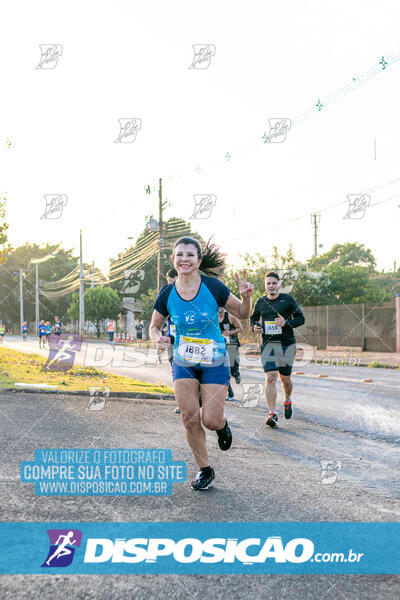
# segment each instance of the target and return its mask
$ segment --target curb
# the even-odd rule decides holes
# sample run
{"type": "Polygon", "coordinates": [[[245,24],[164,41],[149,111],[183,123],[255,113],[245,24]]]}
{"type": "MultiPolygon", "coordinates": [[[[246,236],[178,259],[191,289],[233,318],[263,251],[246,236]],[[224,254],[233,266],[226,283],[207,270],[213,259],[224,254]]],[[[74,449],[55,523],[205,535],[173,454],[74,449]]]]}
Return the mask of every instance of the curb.
{"type": "MultiPolygon", "coordinates": [[[[0,388],[0,392],[29,393],[34,393],[62,395],[77,395],[90,396],[90,392],[87,390],[51,390],[32,388],[33,389],[25,388],[18,389],[16,388],[0,388]]],[[[114,392],[110,391],[109,397],[116,397],[140,399],[168,399],[175,400],[175,396],[171,394],[159,394],[131,392],[114,392]]]]}

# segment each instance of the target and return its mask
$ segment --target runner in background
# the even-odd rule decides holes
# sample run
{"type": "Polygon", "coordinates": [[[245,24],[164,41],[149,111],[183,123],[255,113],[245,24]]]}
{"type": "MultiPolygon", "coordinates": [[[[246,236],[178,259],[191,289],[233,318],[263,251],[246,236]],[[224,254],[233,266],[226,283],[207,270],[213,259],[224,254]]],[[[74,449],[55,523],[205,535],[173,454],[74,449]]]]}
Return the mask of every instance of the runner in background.
{"type": "Polygon", "coordinates": [[[41,320],[38,326],[39,346],[39,348],[45,348],[46,334],[47,333],[46,326],[44,320],[41,320]]]}
{"type": "MultiPolygon", "coordinates": [[[[170,344],[168,347],[168,358],[172,368],[173,355],[175,336],[176,334],[175,327],[170,317],[168,315],[167,319],[168,327],[168,332],[167,334],[170,339],[170,344]]],[[[178,276],[178,274],[175,268],[170,268],[166,275],[167,284],[171,284],[175,282],[178,276]]],[[[176,414],[180,414],[180,410],[177,404],[174,411],[176,414]]]]}
{"type": "Polygon", "coordinates": [[[265,274],[265,287],[267,294],[258,299],[250,319],[250,323],[255,333],[262,333],[261,360],[265,373],[265,396],[269,410],[269,414],[266,420],[266,424],[272,427],[276,427],[279,413],[276,409],[277,390],[276,386],[278,370],[284,394],[284,414],[286,419],[290,419],[292,415],[292,400],[291,396],[293,388],[291,377],[292,367],[295,358],[296,348],[296,341],[292,330],[304,324],[305,320],[301,309],[294,298],[288,294],[280,293],[279,289],[281,284],[278,273],[270,271],[265,274]]]}
{"type": "Polygon", "coordinates": [[[0,327],[0,342],[3,343],[5,332],[5,328],[1,322],[0,327]]]}
{"type": "Polygon", "coordinates": [[[114,320],[110,319],[108,321],[107,329],[110,343],[113,344],[114,342],[115,323],[114,320]]]}
{"type": "Polygon", "coordinates": [[[63,324],[60,321],[58,316],[55,316],[55,321],[53,326],[55,335],[59,337],[59,340],[62,332],[62,328],[63,324]]]}
{"type": "Polygon", "coordinates": [[[45,324],[46,330],[46,336],[45,336],[47,344],[50,346],[49,338],[51,334],[51,325],[49,321],[48,320],[45,324]]]}
{"type": "Polygon", "coordinates": [[[143,336],[143,330],[144,328],[142,323],[141,323],[139,319],[136,323],[135,327],[136,333],[136,339],[139,344],[142,340],[143,336]]]}
{"type": "Polygon", "coordinates": [[[28,332],[28,326],[26,320],[22,325],[22,336],[24,341],[26,341],[28,332]]]}
{"type": "MultiPolygon", "coordinates": [[[[225,339],[230,362],[231,376],[235,378],[236,383],[239,384],[241,381],[239,370],[239,363],[240,359],[239,352],[240,343],[237,335],[243,331],[243,327],[239,319],[228,313],[224,308],[219,308],[219,320],[221,332],[225,339]]],[[[227,400],[234,400],[234,393],[230,384],[229,383],[227,400]]]]}

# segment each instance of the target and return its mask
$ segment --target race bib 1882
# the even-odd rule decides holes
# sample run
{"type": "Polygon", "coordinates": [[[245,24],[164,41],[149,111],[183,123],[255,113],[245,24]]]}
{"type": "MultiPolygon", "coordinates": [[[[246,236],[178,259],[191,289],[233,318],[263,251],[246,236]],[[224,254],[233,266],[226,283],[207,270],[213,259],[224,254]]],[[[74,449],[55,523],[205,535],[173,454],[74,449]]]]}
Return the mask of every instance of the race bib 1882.
{"type": "Polygon", "coordinates": [[[181,336],[178,351],[179,356],[184,360],[195,363],[212,364],[213,350],[214,341],[210,339],[203,339],[181,336]]]}

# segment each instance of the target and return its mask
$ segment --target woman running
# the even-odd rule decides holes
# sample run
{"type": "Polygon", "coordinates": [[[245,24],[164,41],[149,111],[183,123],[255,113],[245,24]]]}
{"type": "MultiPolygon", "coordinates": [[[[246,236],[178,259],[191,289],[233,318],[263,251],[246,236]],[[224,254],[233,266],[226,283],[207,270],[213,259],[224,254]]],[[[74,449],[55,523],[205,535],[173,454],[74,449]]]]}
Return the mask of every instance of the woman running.
{"type": "Polygon", "coordinates": [[[185,429],[187,440],[200,470],[191,485],[194,490],[204,490],[212,487],[215,474],[209,463],[204,427],[217,432],[219,448],[228,451],[232,442],[232,435],[223,411],[230,378],[229,358],[227,354],[225,341],[220,331],[218,314],[220,306],[225,307],[234,315],[241,319],[247,319],[250,314],[253,285],[246,281],[246,271],[243,272],[243,281],[236,272],[242,301],[232,294],[227,286],[216,278],[217,272],[224,264],[223,258],[216,246],[208,244],[202,253],[199,241],[190,237],[182,237],[176,241],[171,259],[178,274],[177,280],[161,289],[157,297],[149,330],[150,337],[156,343],[158,348],[169,348],[170,337],[161,335],[161,328],[166,316],[171,318],[176,330],[172,365],[175,395],[185,429]],[[203,408],[200,417],[199,388],[201,393],[203,408]]]}

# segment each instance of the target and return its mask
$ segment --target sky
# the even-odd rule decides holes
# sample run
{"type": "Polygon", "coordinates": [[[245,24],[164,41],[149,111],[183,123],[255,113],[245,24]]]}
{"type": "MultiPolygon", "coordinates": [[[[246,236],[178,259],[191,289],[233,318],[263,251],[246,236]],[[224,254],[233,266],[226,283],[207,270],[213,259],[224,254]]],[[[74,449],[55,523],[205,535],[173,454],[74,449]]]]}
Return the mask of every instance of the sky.
{"type": "Polygon", "coordinates": [[[166,207],[164,217],[193,217],[195,195],[212,194],[216,202],[207,218],[191,218],[192,227],[206,239],[212,235],[232,266],[240,266],[240,253],[271,255],[274,244],[284,254],[291,243],[298,260],[310,258],[314,248],[311,213],[322,212],[318,234],[319,253],[327,251],[336,243],[359,242],[372,249],[380,269],[392,269],[395,259],[400,264],[400,176],[398,168],[400,155],[400,60],[392,63],[358,87],[359,76],[378,64],[382,57],[400,53],[398,1],[312,0],[190,2],[186,1],[65,2],[25,1],[3,5],[1,27],[0,194],[6,198],[10,241],[14,246],[25,243],[62,243],[64,247],[79,250],[79,229],[83,231],[83,260],[106,270],[108,259],[124,249],[144,228],[146,215],[158,213],[158,193],[145,194],[145,185],[156,187],[161,176],[166,207]],[[268,119],[291,119],[291,128],[281,143],[264,143],[263,134],[269,131],[268,119]],[[216,49],[206,69],[191,68],[194,44],[212,44],[216,49]],[[141,119],[141,126],[133,143],[115,143],[120,133],[119,119],[141,119]],[[348,195],[370,194],[363,218],[344,218],[348,210],[348,195]],[[58,219],[44,218],[46,195],[62,194],[67,203],[58,219]],[[38,68],[43,44],[57,44],[63,48],[54,68],[38,68]],[[300,122],[298,117],[348,84],[350,92],[300,122]]]}

